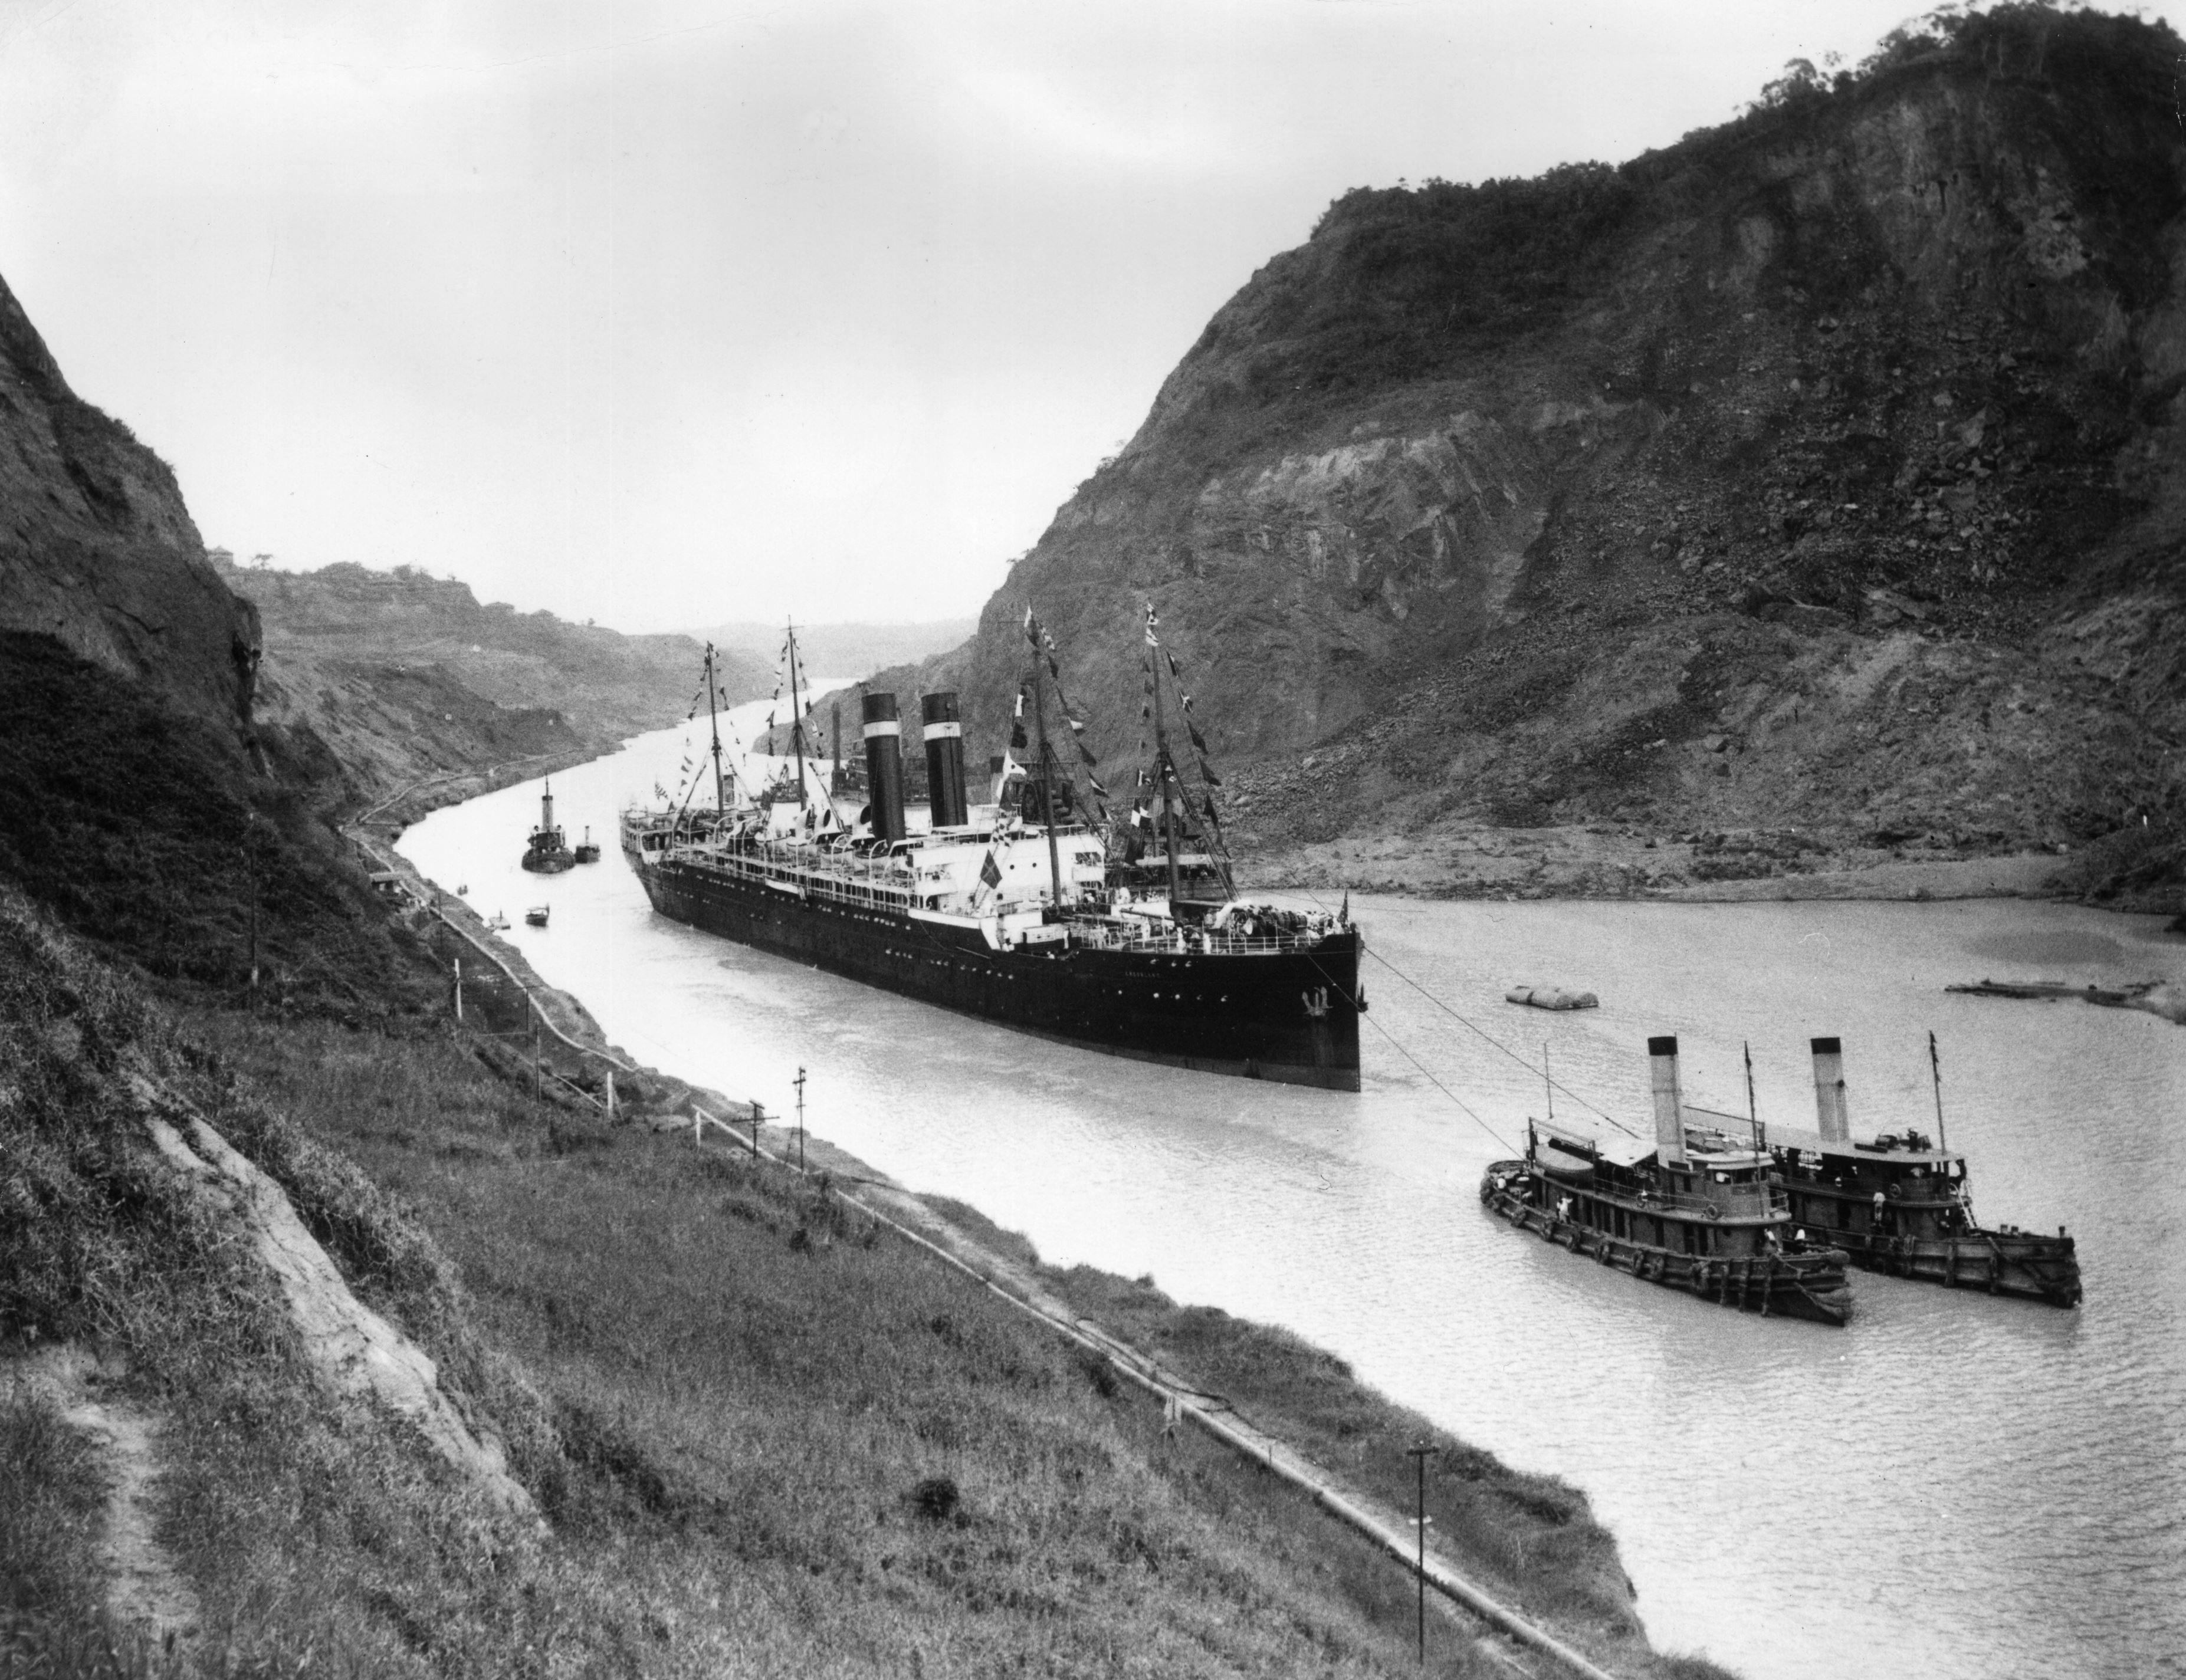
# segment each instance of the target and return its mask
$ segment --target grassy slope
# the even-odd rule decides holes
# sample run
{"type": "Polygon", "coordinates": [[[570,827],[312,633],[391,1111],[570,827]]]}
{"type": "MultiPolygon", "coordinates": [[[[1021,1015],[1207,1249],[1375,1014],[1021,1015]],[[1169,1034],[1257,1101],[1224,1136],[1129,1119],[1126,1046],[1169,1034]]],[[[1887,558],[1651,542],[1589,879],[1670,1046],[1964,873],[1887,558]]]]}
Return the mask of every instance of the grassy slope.
{"type": "MultiPolygon", "coordinates": [[[[539,1567],[558,1567],[552,1636],[587,1652],[586,1663],[647,1672],[906,1673],[922,1672],[1094,1673],[1376,1672],[1404,1662],[1401,1579],[1311,1532],[1199,1448],[1165,1446],[1155,1415],[1113,1397],[1066,1348],[772,1169],[533,1106],[446,1042],[390,1043],[326,1028],[271,1030],[229,1015],[196,1022],[229,1067],[251,1067],[305,1131],[350,1152],[440,1240],[465,1281],[464,1324],[522,1363],[549,1416],[558,1453],[524,1466],[557,1529],[539,1567]],[[945,1476],[959,1493],[955,1509],[937,1515],[919,1489],[945,1476]]],[[[443,1593],[429,1621],[437,1631],[474,1621],[460,1593],[443,1593]]]]}
{"type": "MultiPolygon", "coordinates": [[[[1406,1582],[1276,1487],[1196,1439],[1174,1439],[1100,1367],[797,1183],[726,1155],[696,1162],[682,1141],[608,1129],[490,1076],[461,1040],[236,1015],[200,1000],[177,1017],[8,895],[0,917],[0,1351],[67,1338],[125,1359],[128,1398],[167,1420],[161,1537],[206,1611],[205,1653],[224,1673],[1373,1673],[1410,1669],[1406,1582]],[[361,1295],[422,1341],[474,1420],[497,1431],[552,1526],[543,1532],[488,1507],[403,1429],[325,1399],[306,1376],[273,1291],[225,1231],[194,1211],[153,1161],[115,1079],[132,1065],[164,1078],[281,1182],[361,1295]]],[[[47,1417],[14,1397],[0,1402],[0,1555],[9,1559],[15,1649],[43,1652],[55,1672],[102,1672],[104,1631],[84,1593],[92,1481],[47,1417]]],[[[1438,1672],[1498,1672],[1448,1623],[1437,1626],[1438,1672]]],[[[124,1654],[123,1672],[159,1669],[158,1654],[124,1654]]]]}

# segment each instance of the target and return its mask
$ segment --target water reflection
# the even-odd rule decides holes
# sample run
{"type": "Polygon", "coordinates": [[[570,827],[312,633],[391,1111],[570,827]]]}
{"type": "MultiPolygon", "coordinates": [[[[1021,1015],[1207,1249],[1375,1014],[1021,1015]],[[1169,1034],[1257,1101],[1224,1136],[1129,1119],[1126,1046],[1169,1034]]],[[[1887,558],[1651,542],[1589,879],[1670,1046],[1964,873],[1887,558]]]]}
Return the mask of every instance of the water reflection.
{"type": "MultiPolygon", "coordinates": [[[[1365,1380],[1514,1462],[1578,1482],[1617,1534],[1653,1637],[1768,1680],[1821,1680],[1858,1663],[1958,1680],[2008,1675],[2174,1674],[2186,1641],[2186,1258],[2185,1030],[2132,1012],[1947,995],[1945,983],[1982,977],[2114,982],[2186,975],[2186,946],[2155,922],[2039,904],[1448,904],[1353,897],[1370,940],[1365,1089],[1356,1096],[1223,1080],[1060,1048],[855,986],[653,917],[619,858],[543,883],[515,868],[536,787],[518,787],[434,815],[406,836],[402,849],[485,911],[552,898],[552,931],[513,930],[543,976],[580,994],[614,1038],[643,1059],[784,1111],[796,1067],[810,1066],[812,1127],[914,1187],[948,1191],[1029,1235],[1048,1257],[1154,1275],[1172,1295],[1285,1324],[1350,1359],[1365,1380]],[[1813,1125],[1809,1035],[1842,1036],[1856,1130],[1933,1125],[1925,1033],[1942,1040],[1949,1141],[1971,1156],[1976,1205],[1987,1219],[2073,1229],[2088,1298],[2074,1313],[1856,1274],[1857,1319],[1847,1330],[1740,1314],[1638,1284],[1510,1230],[1477,1207],[1476,1181],[1547,1102],[1537,1068],[1545,1044],[1559,1081],[1611,1119],[1646,1130],[1645,1036],[1679,1033],[1690,1100],[1743,1112],[1742,1042],[1752,1044],[1760,1117],[1813,1125]],[[1525,980],[1595,990],[1600,1011],[1553,1016],[1503,1005],[1504,988],[1525,980]]],[[[555,779],[565,821],[612,836],[616,808],[676,770],[683,748],[675,731],[555,779]]]]}

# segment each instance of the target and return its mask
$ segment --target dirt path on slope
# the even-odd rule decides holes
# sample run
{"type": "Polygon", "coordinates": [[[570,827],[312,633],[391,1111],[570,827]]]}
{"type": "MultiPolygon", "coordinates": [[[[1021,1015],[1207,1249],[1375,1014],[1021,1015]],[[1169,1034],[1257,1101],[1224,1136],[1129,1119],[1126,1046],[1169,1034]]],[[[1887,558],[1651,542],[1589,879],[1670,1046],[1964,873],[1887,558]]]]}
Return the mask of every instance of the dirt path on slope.
{"type": "Polygon", "coordinates": [[[106,1390],[121,1374],[78,1347],[51,1347],[12,1364],[14,1380],[51,1400],[66,1423],[96,1442],[109,1487],[101,1553],[106,1572],[108,1607],[118,1621],[147,1630],[155,1642],[190,1638],[200,1625],[197,1599],[156,1538],[154,1485],[160,1470],[158,1420],[109,1395],[106,1390]]]}

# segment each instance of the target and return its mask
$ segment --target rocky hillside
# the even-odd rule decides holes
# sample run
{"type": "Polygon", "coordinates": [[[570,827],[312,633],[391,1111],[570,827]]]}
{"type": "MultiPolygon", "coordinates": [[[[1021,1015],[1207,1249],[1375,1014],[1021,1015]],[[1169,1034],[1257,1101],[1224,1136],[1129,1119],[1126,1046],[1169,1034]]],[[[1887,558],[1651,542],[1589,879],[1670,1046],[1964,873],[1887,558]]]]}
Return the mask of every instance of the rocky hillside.
{"type": "Polygon", "coordinates": [[[1023,664],[1018,624],[1029,604],[1050,624],[1105,754],[1137,753],[1141,608],[1155,602],[1233,797],[1232,838],[1268,857],[1351,837],[1432,839],[1485,824],[1735,837],[1754,873],[1862,848],[1958,853],[2084,846],[2133,828],[2141,886],[2174,877],[2186,783],[2186,140],[2175,115],[2179,40],[2160,24],[2014,5],[1899,31],[1860,70],[1826,79],[1797,65],[1737,120],[1622,165],[1572,165],[1537,179],[1351,192],[1331,206],[1307,244],[1270,260],[1208,324],[1128,445],[1081,486],[989,605],[973,641],[896,684],[961,683],[976,736],[997,740],[1023,664]]]}
{"type": "MultiPolygon", "coordinates": [[[[305,574],[238,567],[217,550],[214,560],[228,585],[255,606],[264,625],[265,656],[259,679],[259,712],[270,723],[307,731],[334,749],[353,797],[384,794],[406,781],[457,768],[606,751],[625,736],[678,722],[703,685],[701,645],[681,636],[631,636],[497,602],[481,605],[467,585],[401,565],[386,573],[342,563],[305,574]]],[[[722,668],[722,686],[731,702],[770,692],[771,665],[731,653],[722,668]]]]}
{"type": "Polygon", "coordinates": [[[249,718],[258,641],[256,618],[215,576],[170,468],[116,421],[76,396],[4,281],[0,279],[0,630],[47,634],[110,672],[149,684],[188,711],[231,726],[249,718]]]}

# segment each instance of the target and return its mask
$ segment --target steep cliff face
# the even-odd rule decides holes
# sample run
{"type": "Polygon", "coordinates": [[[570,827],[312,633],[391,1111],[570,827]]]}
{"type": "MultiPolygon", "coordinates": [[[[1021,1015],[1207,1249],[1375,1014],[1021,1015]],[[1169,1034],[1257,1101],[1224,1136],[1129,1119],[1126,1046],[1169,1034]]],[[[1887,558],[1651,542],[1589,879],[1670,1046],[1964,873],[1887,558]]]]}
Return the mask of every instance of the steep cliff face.
{"type": "Polygon", "coordinates": [[[256,614],[224,587],[209,563],[171,469],[117,422],[76,396],[11,292],[0,281],[0,629],[52,635],[79,655],[121,675],[143,681],[199,716],[247,726],[259,641],[256,614]]]}
{"type": "Polygon", "coordinates": [[[1858,75],[1785,87],[1740,120],[1619,167],[1575,165],[1534,180],[1348,193],[1303,245],[1269,263],[1210,322],[1128,446],[1080,488],[987,608],[975,641],[920,675],[963,684],[975,732],[998,731],[1023,668],[1018,624],[1029,604],[1052,627],[1098,746],[1130,756],[1138,743],[1141,606],[1155,603],[1217,753],[1239,764],[1244,831],[1270,843],[1455,820],[1815,825],[1993,846],[2082,837],[2183,800],[2186,505],[2186,155],[2172,91],[2180,42],[2160,25],[2016,7],[1897,40],[1858,75]]]}

